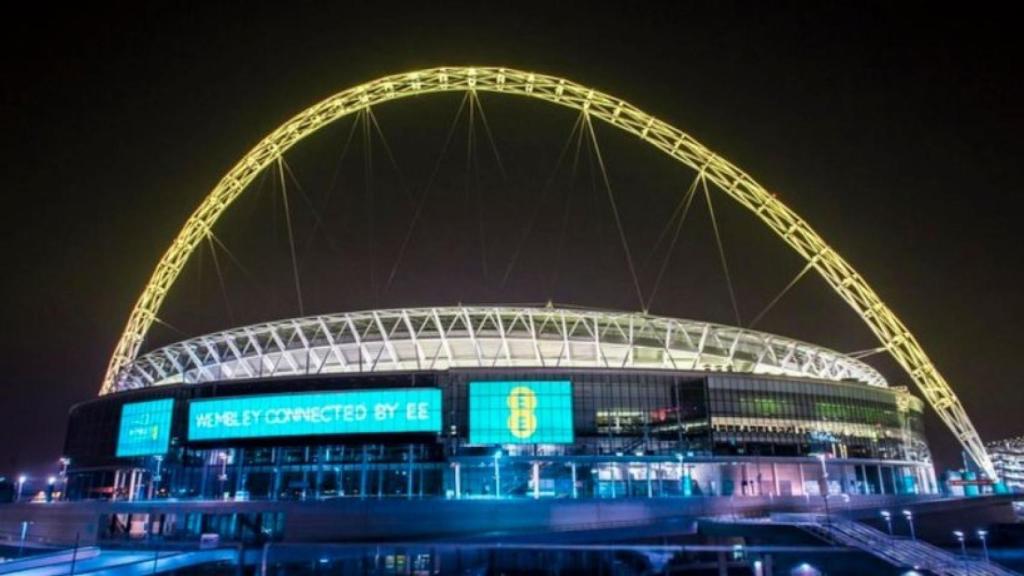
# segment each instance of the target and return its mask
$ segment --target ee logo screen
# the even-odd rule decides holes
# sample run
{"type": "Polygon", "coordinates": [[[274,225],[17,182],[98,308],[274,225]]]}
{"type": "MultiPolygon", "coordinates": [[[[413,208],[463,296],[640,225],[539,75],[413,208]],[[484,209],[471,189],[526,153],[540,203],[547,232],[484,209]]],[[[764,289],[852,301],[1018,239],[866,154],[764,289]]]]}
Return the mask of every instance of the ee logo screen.
{"type": "Polygon", "coordinates": [[[172,398],[152,401],[123,404],[116,453],[116,457],[127,457],[165,454],[168,449],[174,403],[172,398]]]}
{"type": "Polygon", "coordinates": [[[469,431],[471,444],[565,444],[574,442],[572,398],[572,386],[570,381],[507,381],[479,382],[469,382],[469,431]]]}

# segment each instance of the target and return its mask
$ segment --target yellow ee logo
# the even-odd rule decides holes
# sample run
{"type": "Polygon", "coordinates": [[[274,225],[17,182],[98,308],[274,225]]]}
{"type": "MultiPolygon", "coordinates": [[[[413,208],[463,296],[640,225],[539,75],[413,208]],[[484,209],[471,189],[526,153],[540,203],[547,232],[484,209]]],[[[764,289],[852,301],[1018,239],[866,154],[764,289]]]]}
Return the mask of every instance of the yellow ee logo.
{"type": "Polygon", "coordinates": [[[507,423],[509,432],[517,438],[524,439],[531,437],[537,429],[537,419],[536,414],[537,398],[536,394],[530,387],[518,386],[511,389],[506,399],[506,403],[510,409],[510,413],[507,423]]]}

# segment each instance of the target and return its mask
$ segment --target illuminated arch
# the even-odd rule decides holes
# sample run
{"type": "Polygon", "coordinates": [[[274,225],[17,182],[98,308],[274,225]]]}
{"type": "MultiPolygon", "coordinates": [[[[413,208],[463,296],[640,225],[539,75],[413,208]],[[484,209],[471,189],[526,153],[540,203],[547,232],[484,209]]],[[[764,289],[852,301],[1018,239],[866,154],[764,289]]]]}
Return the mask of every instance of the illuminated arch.
{"type": "Polygon", "coordinates": [[[469,91],[501,93],[534,98],[578,110],[634,135],[703,175],[759,218],[810,265],[856,311],[919,388],[921,392],[972,457],[993,478],[994,468],[975,429],[957,397],[922,349],[917,340],[860,275],[801,218],[739,168],[720,157],[683,132],[617,98],[560,78],[505,68],[477,67],[449,67],[428,69],[385,77],[342,91],[297,114],[258,143],[220,181],[190,217],[160,261],[135,306],[111,357],[100,394],[116,391],[119,371],[135,358],[163,300],[187,260],[223,212],[260,172],[296,143],[334,120],[389,100],[430,93],[469,91]]]}

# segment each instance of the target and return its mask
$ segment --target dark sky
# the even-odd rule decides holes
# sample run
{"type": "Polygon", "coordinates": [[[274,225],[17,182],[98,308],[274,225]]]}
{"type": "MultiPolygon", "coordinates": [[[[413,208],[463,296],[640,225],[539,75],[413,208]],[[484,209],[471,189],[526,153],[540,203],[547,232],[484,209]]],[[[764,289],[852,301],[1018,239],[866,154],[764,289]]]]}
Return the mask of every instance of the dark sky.
{"type": "MultiPolygon", "coordinates": [[[[614,94],[680,127],[775,191],[861,272],[912,330],[954,387],[986,440],[1021,434],[1020,346],[1022,258],[1015,215],[1024,175],[1022,53],[1016,21],[996,6],[945,13],[933,3],[626,3],[619,9],[599,3],[288,3],[227,3],[79,5],[6,15],[0,55],[4,325],[0,338],[0,472],[42,471],[60,456],[67,409],[95,395],[112,347],[145,280],[187,215],[240,156],[290,115],[335,92],[382,75],[443,64],[502,65],[556,74],[614,94]]],[[[439,96],[380,107],[376,114],[386,139],[362,138],[361,125],[343,119],[287,156],[303,191],[288,183],[306,313],[389,306],[483,302],[558,302],[633,310],[637,306],[604,188],[591,186],[593,151],[583,149],[575,172],[554,162],[576,116],[547,106],[484,96],[482,100],[506,174],[500,175],[478,120],[472,146],[466,116],[461,116],[448,155],[436,160],[459,98],[439,96]],[[420,197],[434,165],[442,167],[393,284],[383,289],[412,214],[409,198],[420,197]],[[538,205],[538,216],[507,283],[500,279],[538,205]],[[358,135],[346,156],[339,153],[352,126],[358,135]],[[391,167],[383,142],[389,145],[400,169],[391,167]]],[[[238,259],[205,248],[189,265],[161,313],[166,322],[191,335],[255,321],[298,315],[281,196],[270,179],[230,210],[215,231],[238,259]],[[223,304],[218,266],[232,305],[223,304]]],[[[649,292],[659,267],[655,239],[693,175],[625,136],[597,127],[628,238],[649,292]]],[[[651,311],[735,323],[704,204],[694,206],[651,311]]],[[[801,263],[751,217],[718,193],[714,205],[745,323],[800,269],[801,263]]],[[[807,278],[767,315],[758,327],[848,351],[874,346],[866,327],[816,278],[807,278]]],[[[959,457],[951,435],[932,417],[928,434],[942,466],[959,457]]],[[[909,383],[890,360],[870,358],[896,385],[909,383]]],[[[179,339],[182,334],[157,325],[148,346],[179,339]]]]}

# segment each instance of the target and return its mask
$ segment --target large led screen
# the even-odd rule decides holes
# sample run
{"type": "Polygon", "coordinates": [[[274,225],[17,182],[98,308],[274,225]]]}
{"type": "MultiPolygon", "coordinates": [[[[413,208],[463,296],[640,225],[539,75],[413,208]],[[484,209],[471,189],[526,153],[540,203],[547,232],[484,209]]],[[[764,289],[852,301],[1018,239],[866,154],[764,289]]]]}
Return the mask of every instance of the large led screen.
{"type": "Polygon", "coordinates": [[[191,401],[189,408],[188,438],[195,441],[293,436],[424,432],[439,432],[441,428],[441,390],[424,388],[265,395],[191,401]]]}
{"type": "Polygon", "coordinates": [[[116,453],[116,457],[126,457],[152,455],[163,455],[168,451],[174,403],[172,398],[152,401],[123,404],[122,409],[116,453]]]}
{"type": "Polygon", "coordinates": [[[469,432],[471,444],[525,444],[540,443],[551,444],[570,443],[574,441],[573,425],[572,386],[570,381],[493,381],[489,382],[469,382],[469,432]]]}

